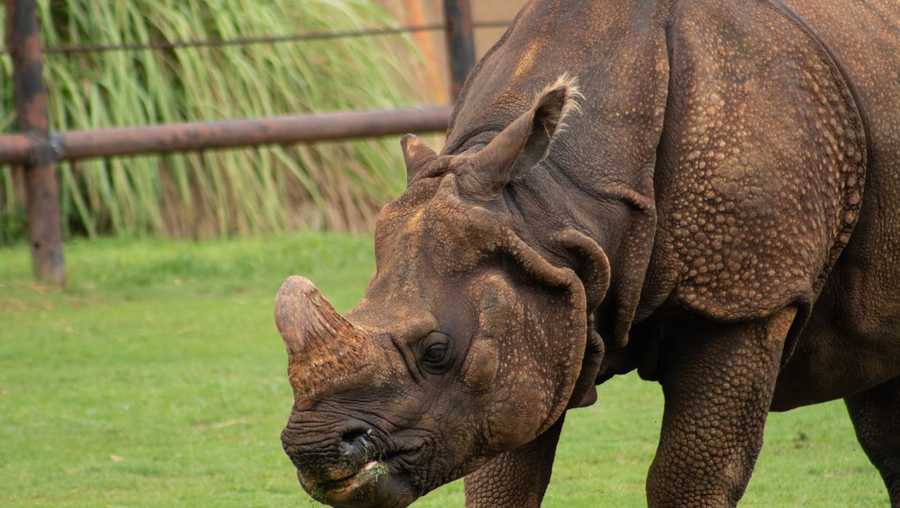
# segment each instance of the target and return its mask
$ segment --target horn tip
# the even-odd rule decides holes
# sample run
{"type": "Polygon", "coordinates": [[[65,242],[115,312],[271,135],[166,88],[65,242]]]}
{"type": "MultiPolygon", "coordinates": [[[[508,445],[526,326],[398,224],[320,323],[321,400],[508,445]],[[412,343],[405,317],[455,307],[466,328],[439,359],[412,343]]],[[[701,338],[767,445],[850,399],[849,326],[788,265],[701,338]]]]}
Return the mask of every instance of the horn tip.
{"type": "Polygon", "coordinates": [[[296,320],[298,319],[297,310],[303,308],[304,302],[315,301],[319,291],[311,281],[304,277],[294,275],[287,278],[282,284],[277,293],[275,301],[275,316],[276,326],[282,334],[292,334],[297,324],[296,320]]]}
{"type": "Polygon", "coordinates": [[[278,292],[278,296],[287,295],[294,295],[300,293],[306,295],[310,294],[312,292],[318,292],[318,290],[310,280],[304,277],[296,275],[291,275],[283,282],[278,292]]]}

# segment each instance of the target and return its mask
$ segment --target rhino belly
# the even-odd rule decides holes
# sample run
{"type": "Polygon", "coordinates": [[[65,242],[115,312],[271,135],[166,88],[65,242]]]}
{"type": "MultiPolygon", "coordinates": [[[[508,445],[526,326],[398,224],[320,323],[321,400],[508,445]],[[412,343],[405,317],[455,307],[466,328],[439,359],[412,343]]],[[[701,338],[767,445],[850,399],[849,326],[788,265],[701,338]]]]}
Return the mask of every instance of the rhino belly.
{"type": "MultiPolygon", "coordinates": [[[[780,411],[846,397],[900,376],[900,291],[895,289],[888,291],[874,288],[877,274],[867,274],[856,269],[838,265],[822,297],[814,308],[811,318],[800,337],[795,351],[779,376],[772,405],[773,410],[780,411]]],[[[884,272],[883,277],[890,278],[897,276],[884,272]]]]}

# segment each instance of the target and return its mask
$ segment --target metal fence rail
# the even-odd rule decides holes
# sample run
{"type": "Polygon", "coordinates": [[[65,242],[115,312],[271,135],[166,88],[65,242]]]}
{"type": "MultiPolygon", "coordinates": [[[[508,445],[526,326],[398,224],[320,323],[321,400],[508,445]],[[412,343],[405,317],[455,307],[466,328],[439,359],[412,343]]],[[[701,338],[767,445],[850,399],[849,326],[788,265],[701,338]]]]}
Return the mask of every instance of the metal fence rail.
{"type": "Polygon", "coordinates": [[[414,132],[433,132],[446,130],[451,109],[437,106],[383,111],[329,113],[115,128],[50,133],[47,111],[47,94],[42,74],[43,54],[161,50],[197,47],[218,47],[331,39],[343,37],[376,36],[419,31],[445,30],[450,68],[450,98],[455,97],[475,62],[473,28],[507,26],[506,22],[472,23],[470,0],[443,0],[445,24],[361,30],[278,35],[219,40],[193,40],[107,45],[62,46],[42,50],[34,0],[6,0],[6,50],[12,58],[17,121],[20,134],[0,135],[0,164],[22,164],[25,169],[28,231],[35,277],[39,281],[59,285],[65,281],[56,162],[66,160],[278,144],[373,137],[414,132]]]}
{"type": "Polygon", "coordinates": [[[23,134],[0,136],[0,162],[29,164],[48,157],[55,161],[76,160],[98,157],[124,156],[155,153],[165,153],[276,144],[341,140],[403,134],[409,132],[438,132],[446,129],[450,113],[450,107],[429,107],[363,112],[341,112],[268,117],[264,118],[164,124],[141,127],[110,128],[70,131],[54,134],[45,139],[23,134]]]}

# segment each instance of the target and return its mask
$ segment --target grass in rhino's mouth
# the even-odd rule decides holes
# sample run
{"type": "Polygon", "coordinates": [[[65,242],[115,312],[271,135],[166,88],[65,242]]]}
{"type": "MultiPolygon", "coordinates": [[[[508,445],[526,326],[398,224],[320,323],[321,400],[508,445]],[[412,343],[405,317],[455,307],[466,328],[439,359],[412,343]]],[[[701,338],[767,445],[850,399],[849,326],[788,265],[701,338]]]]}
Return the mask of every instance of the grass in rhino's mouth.
{"type": "Polygon", "coordinates": [[[338,496],[349,493],[357,488],[367,484],[376,482],[382,476],[388,472],[387,466],[382,462],[370,461],[357,472],[344,478],[334,480],[330,480],[316,485],[315,490],[320,494],[326,494],[331,497],[338,496]]]}

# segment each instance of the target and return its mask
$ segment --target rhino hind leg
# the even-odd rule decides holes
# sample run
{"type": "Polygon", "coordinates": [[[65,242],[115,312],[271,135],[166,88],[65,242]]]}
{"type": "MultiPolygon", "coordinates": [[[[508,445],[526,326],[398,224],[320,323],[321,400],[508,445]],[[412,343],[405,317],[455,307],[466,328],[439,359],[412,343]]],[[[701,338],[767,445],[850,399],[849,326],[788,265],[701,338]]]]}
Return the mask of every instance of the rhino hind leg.
{"type": "Polygon", "coordinates": [[[762,445],[763,431],[773,393],[786,336],[796,314],[795,308],[787,308],[765,319],[729,324],[694,320],[674,323],[666,331],[662,347],[666,349],[660,377],[666,399],[659,445],[648,476],[647,491],[649,505],[653,507],[720,507],[735,506],[743,495],[762,445]]]}
{"type": "Polygon", "coordinates": [[[464,477],[466,508],[536,508],[540,506],[550,480],[555,453],[565,416],[564,414],[553,426],[533,441],[519,448],[497,456],[474,472],[464,477]]]}
{"type": "Polygon", "coordinates": [[[859,442],[870,460],[880,472],[888,490],[892,507],[900,508],[900,377],[893,380],[847,398],[845,400],[859,442]]]}

